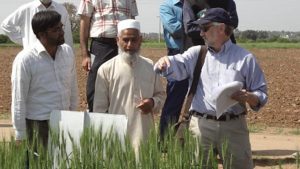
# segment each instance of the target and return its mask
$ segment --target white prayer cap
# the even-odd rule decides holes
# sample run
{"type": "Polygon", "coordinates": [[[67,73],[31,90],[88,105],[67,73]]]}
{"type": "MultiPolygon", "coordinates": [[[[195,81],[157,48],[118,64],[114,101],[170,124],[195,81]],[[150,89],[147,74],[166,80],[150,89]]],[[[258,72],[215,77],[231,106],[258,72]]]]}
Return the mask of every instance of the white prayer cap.
{"type": "Polygon", "coordinates": [[[140,25],[139,21],[132,19],[125,19],[127,20],[123,20],[118,23],[118,35],[122,32],[120,31],[131,28],[136,29],[140,31],[140,25]]]}

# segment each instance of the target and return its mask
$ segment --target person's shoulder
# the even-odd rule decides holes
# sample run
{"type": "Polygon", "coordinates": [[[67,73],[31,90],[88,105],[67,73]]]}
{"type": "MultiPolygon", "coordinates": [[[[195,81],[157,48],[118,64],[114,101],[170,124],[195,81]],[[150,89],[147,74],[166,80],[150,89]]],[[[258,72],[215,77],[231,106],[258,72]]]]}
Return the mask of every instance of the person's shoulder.
{"type": "Polygon", "coordinates": [[[153,65],[153,61],[150,59],[146,57],[140,55],[140,57],[141,61],[147,64],[152,65],[153,65]]]}
{"type": "Polygon", "coordinates": [[[29,62],[35,59],[31,59],[35,56],[34,52],[35,53],[33,48],[28,48],[30,49],[24,49],[19,52],[16,56],[14,62],[15,63],[24,63],[29,62]]]}
{"type": "Polygon", "coordinates": [[[119,58],[120,57],[116,56],[112,58],[102,64],[99,68],[99,69],[104,70],[108,70],[112,68],[113,68],[113,67],[118,60],[119,58]]]}
{"type": "Polygon", "coordinates": [[[63,50],[68,51],[72,50],[72,49],[67,43],[63,43],[65,44],[60,45],[63,50]]]}
{"type": "Polygon", "coordinates": [[[197,46],[193,46],[189,48],[184,52],[186,53],[199,53],[202,47],[206,47],[203,45],[195,45],[197,46]]]}
{"type": "Polygon", "coordinates": [[[233,44],[235,43],[232,44],[233,50],[244,53],[249,53],[251,52],[237,44],[233,44]]]}
{"type": "Polygon", "coordinates": [[[74,56],[74,52],[72,48],[72,46],[71,48],[68,44],[64,43],[65,44],[60,45],[61,50],[65,53],[72,56],[73,58],[74,56]]]}
{"type": "Polygon", "coordinates": [[[231,51],[235,53],[237,56],[245,58],[246,57],[254,57],[254,55],[248,50],[242,47],[237,44],[232,44],[231,47],[231,51]]]}
{"type": "Polygon", "coordinates": [[[58,11],[56,12],[61,12],[61,14],[67,14],[67,10],[65,6],[63,4],[53,1],[52,0],[53,6],[56,8],[54,9],[58,11]]]}
{"type": "Polygon", "coordinates": [[[36,8],[37,5],[35,1],[31,1],[33,2],[30,2],[23,4],[16,9],[16,10],[20,12],[23,11],[30,10],[32,8],[36,8]]]}
{"type": "Polygon", "coordinates": [[[173,1],[171,0],[165,0],[160,4],[160,7],[172,6],[171,5],[173,1]]]}

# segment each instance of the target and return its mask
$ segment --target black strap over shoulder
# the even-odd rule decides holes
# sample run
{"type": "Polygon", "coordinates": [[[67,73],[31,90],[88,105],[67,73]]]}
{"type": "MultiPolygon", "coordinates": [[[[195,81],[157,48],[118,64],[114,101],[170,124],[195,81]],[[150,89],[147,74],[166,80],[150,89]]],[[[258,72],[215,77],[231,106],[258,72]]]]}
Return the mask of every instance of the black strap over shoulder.
{"type": "Polygon", "coordinates": [[[194,69],[192,84],[187,97],[186,96],[184,106],[181,112],[181,116],[179,120],[174,126],[178,129],[176,135],[177,139],[178,137],[180,141],[183,146],[184,140],[184,130],[188,128],[190,119],[191,119],[191,115],[189,111],[189,109],[191,105],[191,103],[196,92],[197,87],[201,72],[202,67],[206,56],[207,50],[207,46],[205,46],[201,45],[201,47],[197,61],[196,65],[194,69]]]}
{"type": "Polygon", "coordinates": [[[203,66],[207,51],[207,46],[201,45],[200,53],[199,54],[196,65],[194,69],[193,76],[192,84],[190,89],[188,95],[194,95],[196,91],[197,87],[201,72],[202,66],[203,66]]]}
{"type": "Polygon", "coordinates": [[[202,45],[201,44],[201,48],[198,57],[196,65],[194,69],[193,76],[192,84],[189,90],[189,92],[185,99],[184,108],[183,106],[182,115],[182,119],[184,120],[188,120],[190,117],[189,109],[191,105],[191,103],[196,92],[196,91],[200,76],[202,67],[206,56],[207,51],[207,47],[202,45]]]}

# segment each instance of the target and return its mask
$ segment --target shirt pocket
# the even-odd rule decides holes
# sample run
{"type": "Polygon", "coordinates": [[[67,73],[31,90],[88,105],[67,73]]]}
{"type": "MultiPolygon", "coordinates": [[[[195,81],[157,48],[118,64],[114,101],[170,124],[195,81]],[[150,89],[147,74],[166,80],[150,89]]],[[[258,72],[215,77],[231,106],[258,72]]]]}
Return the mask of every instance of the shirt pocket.
{"type": "Polygon", "coordinates": [[[244,82],[244,79],[240,71],[232,69],[226,69],[222,72],[222,76],[220,76],[222,82],[225,84],[235,81],[244,82]]]}
{"type": "Polygon", "coordinates": [[[70,89],[71,86],[72,85],[70,84],[74,82],[71,82],[72,72],[72,67],[69,65],[62,65],[59,69],[59,78],[61,83],[65,89],[70,89]]]}

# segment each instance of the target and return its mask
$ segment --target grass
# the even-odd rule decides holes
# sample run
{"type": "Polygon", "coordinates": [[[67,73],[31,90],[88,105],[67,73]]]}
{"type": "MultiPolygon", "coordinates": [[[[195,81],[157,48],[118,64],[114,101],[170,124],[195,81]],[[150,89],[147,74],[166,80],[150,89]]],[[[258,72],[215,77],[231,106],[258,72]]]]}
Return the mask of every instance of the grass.
{"type": "Polygon", "coordinates": [[[295,135],[300,135],[300,128],[297,128],[289,132],[290,134],[295,135]]]}
{"type": "Polygon", "coordinates": [[[256,124],[248,124],[248,129],[250,133],[260,133],[264,131],[265,129],[266,131],[267,126],[256,124]]]}
{"type": "Polygon", "coordinates": [[[279,48],[287,49],[294,48],[300,49],[300,45],[299,41],[298,43],[291,43],[275,42],[255,42],[239,43],[238,41],[238,45],[239,45],[247,49],[257,48],[262,49],[279,48]]]}
{"type": "MultiPolygon", "coordinates": [[[[0,143],[0,168],[6,169],[23,168],[26,162],[26,157],[28,153],[30,169],[49,168],[58,168],[87,169],[91,168],[96,169],[101,168],[117,169],[121,168],[140,169],[163,169],[178,168],[201,169],[205,164],[209,164],[211,169],[217,169],[219,163],[211,148],[207,155],[205,155],[202,148],[194,137],[191,136],[189,132],[184,133],[184,144],[172,135],[168,135],[164,142],[158,142],[157,132],[151,132],[150,137],[141,144],[138,153],[134,149],[127,138],[121,143],[118,137],[111,132],[105,135],[100,132],[96,131],[92,128],[86,128],[78,143],[71,137],[72,154],[67,149],[67,142],[59,140],[65,140],[63,135],[59,136],[56,132],[50,131],[51,139],[50,145],[47,152],[39,145],[36,151],[25,140],[21,145],[17,145],[13,138],[8,141],[3,140],[0,143]],[[38,156],[34,153],[37,152],[38,156]]],[[[230,169],[232,158],[228,151],[228,147],[225,140],[222,147],[223,160],[225,165],[224,169],[230,169]]],[[[295,165],[299,169],[299,158],[296,158],[295,165]]],[[[261,126],[257,128],[254,126],[258,131],[263,130],[261,126]]],[[[284,165],[284,160],[281,165],[284,165]]]]}
{"type": "MultiPolygon", "coordinates": [[[[6,169],[23,168],[26,163],[26,156],[28,156],[28,161],[31,169],[48,168],[55,168],[90,169],[88,168],[99,169],[106,168],[113,169],[127,168],[134,169],[159,169],[182,168],[197,168],[201,169],[204,164],[210,164],[212,169],[218,169],[218,162],[214,154],[211,150],[208,156],[204,156],[201,147],[197,145],[197,141],[188,133],[185,133],[185,142],[184,146],[176,139],[172,136],[168,136],[164,142],[165,143],[158,144],[157,133],[152,132],[149,138],[142,143],[137,154],[126,137],[123,143],[120,142],[117,136],[112,133],[104,136],[101,132],[95,131],[92,129],[85,129],[79,143],[80,147],[71,137],[72,147],[72,153],[67,152],[66,143],[61,137],[56,133],[51,132],[51,142],[47,152],[40,145],[37,149],[33,147],[25,141],[20,145],[16,145],[16,141],[8,142],[4,140],[0,143],[0,168],[6,169]],[[209,157],[206,162],[203,160],[207,157],[209,157]],[[195,152],[199,149],[198,153],[195,152]],[[164,146],[164,152],[162,149],[164,146]]],[[[227,153],[226,147],[225,145],[223,153],[227,153]]],[[[230,169],[230,167],[223,167],[225,168],[230,169]]],[[[232,162],[228,161],[228,165],[232,162]]]]}
{"type": "Polygon", "coordinates": [[[0,113],[0,117],[1,121],[3,119],[11,119],[11,115],[8,111],[7,113],[2,112],[0,113]]]}

